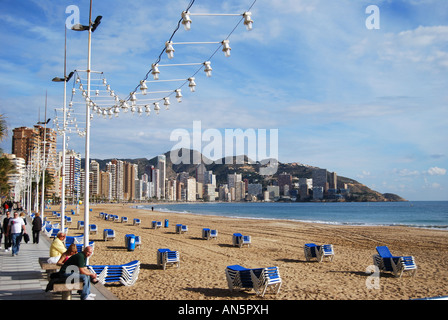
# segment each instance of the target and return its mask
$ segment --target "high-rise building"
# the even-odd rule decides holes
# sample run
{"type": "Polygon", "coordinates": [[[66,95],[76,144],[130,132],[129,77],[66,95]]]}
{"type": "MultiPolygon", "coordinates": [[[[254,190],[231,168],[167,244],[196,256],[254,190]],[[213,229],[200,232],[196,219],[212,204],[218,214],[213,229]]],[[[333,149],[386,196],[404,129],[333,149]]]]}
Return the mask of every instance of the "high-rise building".
{"type": "Polygon", "coordinates": [[[281,195],[285,195],[285,196],[289,195],[289,190],[293,189],[292,188],[292,175],[285,173],[283,173],[278,175],[278,184],[280,192],[281,195]]]}
{"type": "Polygon", "coordinates": [[[54,194],[58,186],[56,171],[57,166],[56,143],[56,131],[50,128],[46,128],[35,124],[34,128],[21,127],[13,129],[12,146],[12,153],[16,155],[16,157],[23,158],[28,165],[31,160],[36,169],[38,164],[41,171],[43,164],[46,168],[46,170],[53,182],[52,186],[45,190],[47,195],[50,196],[54,194]]]}
{"type": "Polygon", "coordinates": [[[315,169],[312,171],[313,187],[322,187],[324,192],[326,192],[328,189],[327,174],[327,170],[325,169],[315,169]]]}
{"type": "Polygon", "coordinates": [[[100,167],[98,162],[94,160],[91,160],[90,165],[90,169],[89,173],[91,173],[89,189],[90,195],[100,195],[100,186],[101,182],[100,177],[100,167]]]}
{"type": "Polygon", "coordinates": [[[206,168],[204,164],[202,163],[198,165],[197,164],[196,171],[196,178],[197,182],[201,183],[205,183],[205,178],[206,168]]]}
{"type": "Polygon", "coordinates": [[[113,197],[118,201],[122,201],[124,198],[123,190],[124,186],[124,162],[120,160],[114,159],[112,161],[111,159],[111,164],[115,165],[115,183],[114,181],[115,187],[115,195],[113,192],[113,197]]]}
{"type": "Polygon", "coordinates": [[[231,188],[235,188],[237,184],[237,183],[242,181],[242,176],[243,175],[234,173],[232,174],[228,174],[227,177],[229,190],[231,188]]]}
{"type": "Polygon", "coordinates": [[[159,169],[153,169],[152,172],[152,179],[154,186],[154,195],[156,198],[157,199],[161,199],[161,195],[160,178],[160,173],[159,169]]]}
{"type": "Polygon", "coordinates": [[[128,162],[124,162],[124,168],[123,173],[124,171],[123,180],[123,194],[124,200],[126,200],[130,201],[135,199],[135,181],[137,178],[137,165],[128,162]]]}
{"type": "Polygon", "coordinates": [[[14,166],[14,172],[8,174],[8,184],[11,188],[10,191],[10,195],[13,197],[14,201],[20,201],[20,195],[21,191],[25,188],[25,161],[23,158],[17,157],[13,154],[2,154],[9,159],[14,166]]]}
{"type": "Polygon", "coordinates": [[[104,198],[109,201],[112,200],[112,178],[111,180],[112,175],[111,172],[105,172],[101,171],[100,174],[100,181],[101,179],[100,188],[100,192],[99,194],[104,198]]]}
{"type": "Polygon", "coordinates": [[[189,178],[187,179],[186,190],[186,201],[196,201],[196,179],[194,178],[189,178]]]}
{"type": "Polygon", "coordinates": [[[157,168],[159,171],[159,184],[161,192],[161,198],[164,199],[165,197],[165,190],[166,170],[166,156],[164,155],[159,155],[157,158],[157,168]]]}
{"type": "Polygon", "coordinates": [[[338,188],[337,179],[337,173],[335,172],[330,172],[329,175],[329,188],[333,189],[337,189],[338,188]]]}
{"type": "MultiPolygon", "coordinates": [[[[66,150],[65,167],[65,176],[66,174],[65,183],[65,187],[66,197],[72,198],[73,201],[81,197],[81,154],[77,153],[73,150],[66,150]]],[[[62,151],[58,154],[62,162],[62,151]]]]}

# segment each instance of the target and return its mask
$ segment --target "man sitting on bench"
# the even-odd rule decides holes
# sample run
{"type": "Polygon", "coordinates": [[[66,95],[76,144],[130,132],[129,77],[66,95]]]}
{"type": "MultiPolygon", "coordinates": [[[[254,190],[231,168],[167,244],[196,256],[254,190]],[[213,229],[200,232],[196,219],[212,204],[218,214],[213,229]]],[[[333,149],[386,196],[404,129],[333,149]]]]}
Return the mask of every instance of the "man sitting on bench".
{"type": "Polygon", "coordinates": [[[72,272],[78,273],[81,282],[83,282],[83,289],[81,293],[81,300],[94,300],[94,295],[90,293],[90,282],[91,278],[94,283],[98,281],[96,278],[97,276],[96,274],[89,271],[87,267],[87,258],[91,256],[93,252],[93,247],[87,246],[83,251],[76,254],[70,257],[64,264],[59,271],[60,279],[67,278],[71,276],[72,272]]]}

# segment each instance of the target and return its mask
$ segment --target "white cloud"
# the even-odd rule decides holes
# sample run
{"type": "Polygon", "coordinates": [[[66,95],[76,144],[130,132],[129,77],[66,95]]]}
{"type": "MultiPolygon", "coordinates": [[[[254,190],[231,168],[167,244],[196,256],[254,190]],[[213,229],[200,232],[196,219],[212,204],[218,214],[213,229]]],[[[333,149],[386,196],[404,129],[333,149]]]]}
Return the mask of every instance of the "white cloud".
{"type": "Polygon", "coordinates": [[[435,167],[430,167],[432,168],[428,169],[427,173],[432,176],[435,175],[445,175],[446,173],[446,169],[435,167]]]}

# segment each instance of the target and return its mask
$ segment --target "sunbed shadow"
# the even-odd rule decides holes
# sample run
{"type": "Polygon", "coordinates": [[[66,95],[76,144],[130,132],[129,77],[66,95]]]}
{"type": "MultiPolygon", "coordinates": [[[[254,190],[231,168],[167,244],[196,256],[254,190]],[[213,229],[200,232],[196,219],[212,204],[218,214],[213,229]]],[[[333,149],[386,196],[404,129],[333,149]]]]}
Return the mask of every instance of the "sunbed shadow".
{"type": "Polygon", "coordinates": [[[196,288],[185,288],[185,290],[199,293],[205,295],[203,296],[212,297],[224,298],[235,297],[248,297],[248,294],[244,292],[238,291],[230,291],[229,289],[221,288],[206,288],[198,287],[196,288]]]}
{"type": "Polygon", "coordinates": [[[151,270],[161,269],[161,267],[156,264],[145,264],[141,263],[140,265],[140,269],[151,270]]]}
{"type": "Polygon", "coordinates": [[[218,244],[219,246],[224,247],[235,247],[231,244],[218,244]]]}

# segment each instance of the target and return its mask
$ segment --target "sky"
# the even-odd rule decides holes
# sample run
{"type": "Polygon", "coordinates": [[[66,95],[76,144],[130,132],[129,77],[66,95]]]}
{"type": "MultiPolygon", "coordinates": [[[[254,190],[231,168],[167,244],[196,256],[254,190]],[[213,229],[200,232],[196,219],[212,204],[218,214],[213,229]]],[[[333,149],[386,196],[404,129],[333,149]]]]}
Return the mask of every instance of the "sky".
{"type": "MultiPolygon", "coordinates": [[[[211,147],[222,145],[226,155],[236,153],[225,141],[226,130],[235,134],[255,134],[259,152],[265,146],[264,154],[278,156],[279,162],[296,162],[321,168],[358,181],[381,193],[395,193],[409,200],[448,200],[448,1],[442,0],[268,0],[233,0],[215,1],[195,0],[190,9],[192,23],[189,32],[181,26],[173,35],[174,59],[168,59],[163,49],[191,0],[115,0],[103,1],[93,0],[92,19],[101,14],[101,23],[92,35],[91,64],[91,76],[92,99],[103,109],[116,104],[102,83],[103,77],[118,96],[125,101],[136,88],[137,104],[149,104],[170,94],[169,111],[161,101],[159,115],[153,109],[149,116],[123,112],[112,118],[93,115],[90,132],[90,157],[99,159],[120,158],[151,158],[180,146],[190,147],[200,151],[210,151],[211,147]],[[138,87],[160,55],[160,80],[184,79],[180,81],[154,82],[150,72],[146,81],[151,94],[142,95],[138,87]],[[242,15],[250,9],[254,29],[248,31],[241,21],[242,15]],[[228,37],[231,49],[231,57],[225,57],[220,42],[228,37]],[[181,87],[183,98],[180,104],[172,94],[158,91],[171,91],[181,87]],[[211,61],[212,76],[207,78],[201,64],[205,61],[211,61]],[[186,79],[195,75],[196,92],[190,92],[186,79]],[[203,16],[194,13],[235,14],[239,16],[203,16]],[[266,145],[262,143],[263,132],[267,133],[266,145]],[[196,44],[175,44],[189,41],[196,44]]],[[[0,0],[0,113],[6,117],[9,135],[0,145],[4,152],[11,152],[12,129],[21,126],[31,127],[44,119],[47,105],[47,117],[62,123],[63,83],[51,82],[52,77],[64,76],[64,37],[67,30],[67,72],[78,70],[74,78],[67,82],[67,104],[73,102],[68,147],[85,156],[85,139],[75,132],[75,123],[84,131],[86,107],[75,79],[79,76],[85,90],[89,33],[65,29],[77,22],[88,24],[89,0],[0,0]]],[[[58,150],[62,150],[62,139],[58,137],[58,150]]],[[[217,149],[209,155],[221,155],[217,149]]],[[[48,126],[57,128],[52,120],[48,126]]]]}

